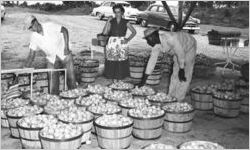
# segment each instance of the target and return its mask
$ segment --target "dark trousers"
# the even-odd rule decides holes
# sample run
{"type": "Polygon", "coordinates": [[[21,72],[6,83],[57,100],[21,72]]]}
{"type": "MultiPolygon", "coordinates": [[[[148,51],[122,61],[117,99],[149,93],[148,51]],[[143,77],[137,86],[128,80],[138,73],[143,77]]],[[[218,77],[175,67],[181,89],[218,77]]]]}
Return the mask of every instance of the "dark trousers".
{"type": "MultiPolygon", "coordinates": [[[[72,89],[76,88],[76,82],[75,75],[74,71],[73,58],[72,54],[68,54],[64,60],[62,60],[58,57],[56,57],[56,60],[54,64],[50,62],[47,63],[47,68],[58,69],[66,68],[67,79],[67,83],[68,89],[72,89]]],[[[52,94],[59,95],[59,72],[55,71],[57,72],[52,72],[52,76],[50,72],[49,75],[49,89],[50,89],[49,93],[52,94]],[[52,81],[51,79],[52,77],[52,81]]]]}

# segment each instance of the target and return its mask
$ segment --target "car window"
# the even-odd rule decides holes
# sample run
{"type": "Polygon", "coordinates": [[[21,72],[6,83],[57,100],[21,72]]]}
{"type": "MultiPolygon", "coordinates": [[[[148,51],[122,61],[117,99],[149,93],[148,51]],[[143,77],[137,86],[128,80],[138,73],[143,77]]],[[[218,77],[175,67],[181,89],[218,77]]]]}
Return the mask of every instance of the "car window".
{"type": "Polygon", "coordinates": [[[130,5],[131,4],[123,3],[116,3],[122,5],[124,7],[129,7],[130,5]]]}
{"type": "Polygon", "coordinates": [[[165,12],[165,8],[163,6],[159,6],[158,11],[159,12],[165,12]]]}
{"type": "Polygon", "coordinates": [[[158,7],[159,6],[152,6],[150,9],[150,11],[155,12],[157,11],[158,7]]]}
{"type": "Polygon", "coordinates": [[[104,2],[103,6],[110,6],[112,4],[109,2],[105,3],[104,2]]]}

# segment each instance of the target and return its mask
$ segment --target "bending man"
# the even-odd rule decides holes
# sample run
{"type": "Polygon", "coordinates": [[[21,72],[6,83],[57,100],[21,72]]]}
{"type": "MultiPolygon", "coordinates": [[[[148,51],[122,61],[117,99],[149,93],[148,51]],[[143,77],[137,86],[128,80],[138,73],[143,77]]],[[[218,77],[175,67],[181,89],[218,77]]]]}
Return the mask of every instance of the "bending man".
{"type": "MultiPolygon", "coordinates": [[[[67,83],[68,89],[71,89],[76,88],[76,83],[73,65],[73,58],[71,53],[69,49],[69,39],[68,30],[64,27],[60,25],[51,22],[41,23],[33,16],[29,16],[25,21],[25,28],[30,31],[32,31],[29,47],[30,51],[26,64],[25,62],[25,67],[30,67],[35,57],[36,51],[41,50],[45,52],[47,60],[47,68],[59,69],[60,68],[66,68],[67,70],[67,83]]],[[[59,72],[54,72],[49,76],[50,88],[49,86],[50,92],[50,94],[54,94],[58,95],[59,93],[59,72]],[[51,81],[51,77],[52,75],[52,80],[51,81]]]]}
{"type": "Polygon", "coordinates": [[[169,53],[174,55],[174,59],[173,72],[171,78],[170,85],[168,93],[172,96],[177,98],[179,101],[183,101],[190,84],[192,77],[193,69],[195,61],[196,52],[197,46],[196,40],[192,36],[187,33],[181,32],[165,32],[159,33],[159,28],[149,28],[144,31],[145,38],[148,44],[153,47],[149,61],[140,86],[144,85],[148,76],[153,72],[158,56],[161,51],[169,53]]]}

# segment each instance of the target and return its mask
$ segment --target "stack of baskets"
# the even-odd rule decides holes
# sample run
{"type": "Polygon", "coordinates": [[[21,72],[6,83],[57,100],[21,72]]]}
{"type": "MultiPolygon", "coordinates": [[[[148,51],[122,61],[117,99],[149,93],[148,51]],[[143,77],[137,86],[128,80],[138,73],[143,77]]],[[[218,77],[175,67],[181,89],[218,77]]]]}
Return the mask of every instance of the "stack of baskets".
{"type": "Polygon", "coordinates": [[[241,109],[240,111],[247,114],[249,113],[249,83],[246,81],[242,79],[239,79],[239,82],[235,82],[237,83],[235,86],[235,90],[236,88],[237,93],[239,93],[243,99],[241,102],[241,109]]]}
{"type": "MultiPolygon", "coordinates": [[[[146,57],[138,56],[134,55],[130,55],[129,57],[130,63],[130,76],[135,83],[136,83],[140,82],[143,76],[143,74],[146,68],[149,57],[148,56],[146,57]]],[[[158,59],[158,60],[153,72],[152,73],[148,78],[146,82],[149,85],[158,85],[160,82],[162,74],[162,70],[161,72],[163,61],[162,63],[162,58],[158,59]]]]}
{"type": "Polygon", "coordinates": [[[203,87],[196,87],[191,90],[191,98],[192,104],[196,110],[205,110],[203,111],[212,110],[213,108],[213,100],[212,95],[213,95],[211,90],[208,90],[207,87],[201,88],[203,87]]]}
{"type": "Polygon", "coordinates": [[[218,92],[213,95],[214,113],[219,116],[225,117],[229,117],[229,118],[233,117],[237,117],[238,116],[240,111],[242,98],[239,96],[233,93],[218,92]]]}
{"type": "Polygon", "coordinates": [[[211,76],[214,72],[216,69],[215,65],[214,64],[210,58],[203,54],[197,54],[195,59],[195,63],[193,73],[194,76],[198,78],[207,78],[211,76]]]}
{"type": "Polygon", "coordinates": [[[95,81],[99,68],[99,60],[95,59],[88,59],[83,57],[79,57],[77,58],[76,58],[74,62],[75,70],[77,70],[80,77],[80,79],[77,79],[84,83],[93,83],[95,81]]]}

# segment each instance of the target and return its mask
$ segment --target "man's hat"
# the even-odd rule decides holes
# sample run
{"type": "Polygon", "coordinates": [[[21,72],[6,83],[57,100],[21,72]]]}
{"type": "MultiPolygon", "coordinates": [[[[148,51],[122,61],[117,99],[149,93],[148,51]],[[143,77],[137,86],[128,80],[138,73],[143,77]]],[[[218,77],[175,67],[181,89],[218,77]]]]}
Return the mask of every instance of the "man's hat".
{"type": "Polygon", "coordinates": [[[143,39],[144,39],[149,36],[156,31],[157,31],[161,28],[157,27],[157,28],[150,27],[152,28],[149,28],[145,30],[144,31],[144,35],[143,39]]]}
{"type": "Polygon", "coordinates": [[[26,16],[24,21],[24,25],[23,29],[26,30],[28,30],[31,25],[32,25],[32,21],[35,19],[36,19],[36,17],[32,15],[27,15],[29,16],[26,16]]]}

